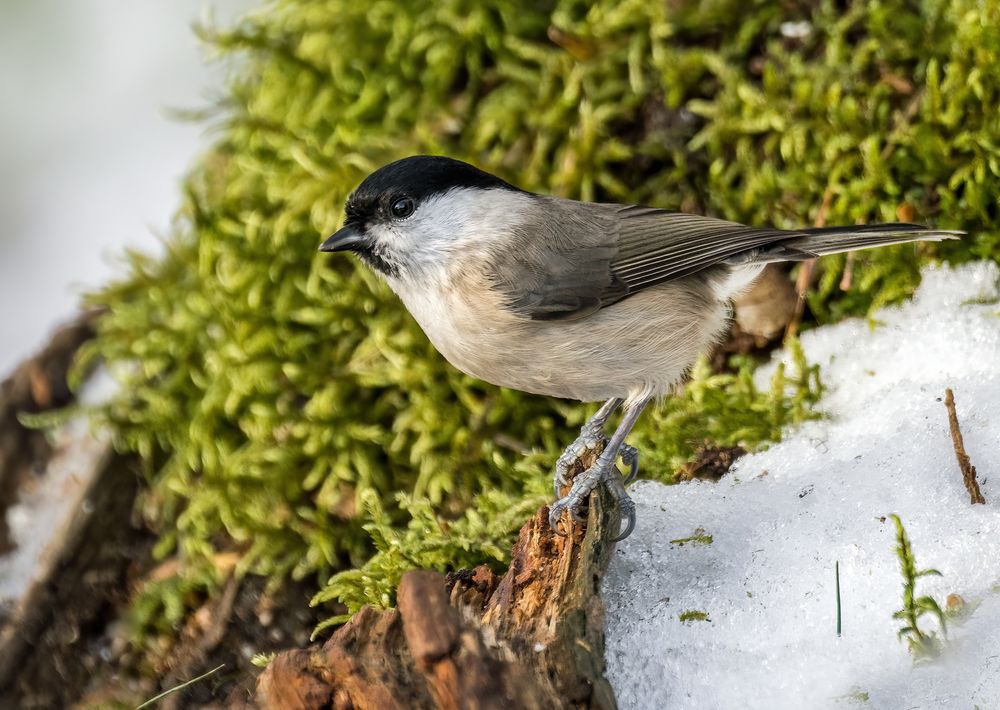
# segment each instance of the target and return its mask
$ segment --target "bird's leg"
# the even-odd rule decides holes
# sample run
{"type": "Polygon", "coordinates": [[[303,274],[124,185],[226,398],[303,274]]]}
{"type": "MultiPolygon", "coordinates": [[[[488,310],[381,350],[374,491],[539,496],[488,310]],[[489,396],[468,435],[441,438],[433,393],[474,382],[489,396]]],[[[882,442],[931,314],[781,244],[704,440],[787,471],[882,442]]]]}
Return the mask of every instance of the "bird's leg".
{"type": "Polygon", "coordinates": [[[603,431],[608,419],[623,402],[622,398],[612,398],[607,401],[583,426],[577,439],[567,447],[557,460],[553,480],[554,495],[557,499],[561,497],[563,488],[569,484],[568,473],[574,463],[588,451],[596,448],[607,440],[603,431]]]}
{"type": "MultiPolygon", "coordinates": [[[[563,512],[568,510],[574,519],[582,519],[580,512],[590,493],[599,484],[604,482],[626,520],[626,528],[616,537],[616,541],[623,539],[631,533],[635,524],[635,506],[625,491],[624,482],[618,472],[615,462],[623,443],[649,401],[649,397],[638,401],[628,407],[617,429],[593,466],[575,477],[569,493],[550,506],[549,521],[554,531],[561,534],[559,523],[563,512]]],[[[637,463],[637,458],[631,460],[637,463]]]]}

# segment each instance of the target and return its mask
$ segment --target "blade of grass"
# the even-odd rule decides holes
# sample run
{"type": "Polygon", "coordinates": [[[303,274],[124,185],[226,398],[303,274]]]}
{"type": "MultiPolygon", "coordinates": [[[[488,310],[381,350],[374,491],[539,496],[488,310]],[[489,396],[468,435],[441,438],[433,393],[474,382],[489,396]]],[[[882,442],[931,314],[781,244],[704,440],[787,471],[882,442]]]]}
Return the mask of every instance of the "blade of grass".
{"type": "Polygon", "coordinates": [[[147,700],[135,708],[135,710],[142,710],[142,708],[150,707],[155,703],[169,695],[185,688],[208,677],[222,669],[226,665],[223,663],[201,675],[187,681],[181,684],[168,689],[159,694],[154,697],[147,700]]]}
{"type": "Polygon", "coordinates": [[[836,603],[836,632],[838,637],[840,637],[842,633],[841,600],[839,565],[839,561],[835,561],[836,603]]]}

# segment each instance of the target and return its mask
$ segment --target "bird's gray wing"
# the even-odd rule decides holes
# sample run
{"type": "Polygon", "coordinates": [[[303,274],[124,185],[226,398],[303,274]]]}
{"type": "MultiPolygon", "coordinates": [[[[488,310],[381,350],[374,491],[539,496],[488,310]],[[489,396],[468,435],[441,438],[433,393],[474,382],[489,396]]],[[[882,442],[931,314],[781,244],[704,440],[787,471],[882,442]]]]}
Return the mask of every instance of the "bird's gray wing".
{"type": "Polygon", "coordinates": [[[715,218],[639,206],[618,208],[618,254],[611,264],[612,271],[625,286],[629,294],[660,283],[692,274],[723,263],[733,264],[740,257],[756,251],[766,246],[805,236],[802,232],[781,230],[768,227],[753,227],[715,218]]]}
{"type": "Polygon", "coordinates": [[[547,198],[543,215],[525,224],[515,239],[515,246],[494,262],[495,284],[506,295],[510,308],[537,320],[581,318],[643,289],[714,266],[762,246],[801,236],[796,232],[751,227],[714,218],[666,211],[650,207],[590,204],[547,198]]]}
{"type": "Polygon", "coordinates": [[[610,265],[614,278],[623,284],[627,295],[662,282],[690,275],[719,265],[734,266],[809,259],[825,255],[915,241],[936,241],[961,237],[964,232],[936,229],[909,223],[888,223],[806,228],[797,230],[783,230],[770,227],[753,227],[709,217],[673,212],[641,206],[618,207],[618,253],[610,265]]]}

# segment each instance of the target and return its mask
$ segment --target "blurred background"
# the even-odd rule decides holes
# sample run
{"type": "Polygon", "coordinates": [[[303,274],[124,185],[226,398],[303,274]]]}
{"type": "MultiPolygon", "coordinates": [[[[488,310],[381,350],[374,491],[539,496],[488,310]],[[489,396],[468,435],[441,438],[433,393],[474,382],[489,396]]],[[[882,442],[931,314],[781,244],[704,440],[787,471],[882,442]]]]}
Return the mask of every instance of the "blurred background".
{"type": "Polygon", "coordinates": [[[123,0],[6,0],[0,4],[0,191],[0,378],[39,346],[54,325],[76,313],[80,291],[100,285],[115,273],[115,259],[125,245],[152,252],[159,249],[156,235],[164,233],[179,202],[178,183],[197,152],[207,144],[203,126],[170,117],[170,109],[197,109],[207,104],[212,87],[219,91],[221,69],[206,62],[190,24],[208,13],[224,24],[255,4],[250,0],[178,0],[145,4],[123,0]]]}

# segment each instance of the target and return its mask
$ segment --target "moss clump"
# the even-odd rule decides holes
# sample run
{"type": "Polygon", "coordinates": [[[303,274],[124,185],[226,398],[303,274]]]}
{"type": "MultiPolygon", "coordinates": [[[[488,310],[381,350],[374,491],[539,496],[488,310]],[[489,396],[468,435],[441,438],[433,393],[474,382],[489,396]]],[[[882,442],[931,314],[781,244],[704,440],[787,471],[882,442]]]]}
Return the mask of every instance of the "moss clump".
{"type": "MultiPolygon", "coordinates": [[[[834,1],[805,5],[768,3],[533,0],[272,1],[232,29],[202,29],[205,41],[232,66],[225,97],[213,115],[219,139],[185,182],[183,205],[162,259],[132,256],[129,275],[90,299],[111,309],[86,357],[103,356],[123,385],[105,413],[123,449],[139,453],[150,472],[141,512],[161,534],[158,555],[178,554],[185,581],[161,585],[142,615],[169,628],[196,590],[212,587],[219,550],[238,550],[241,569],[271,577],[312,577],[361,566],[378,549],[379,573],[336,578],[324,595],[384,603],[386,582],[405,564],[439,566],[495,557],[501,534],[516,525],[515,507],[545,489],[548,464],[585,414],[582,407],[492,388],[448,368],[380,281],[347,259],[317,256],[317,241],[340,222],[342,200],[365,174],[387,160],[416,152],[439,152],[471,160],[527,188],[589,199],[641,202],[787,226],[813,222],[821,209],[830,223],[908,217],[976,233],[963,243],[889,249],[858,255],[851,291],[838,291],[842,259],[830,259],[811,307],[824,320],[900,298],[914,288],[919,260],[938,254],[954,260],[998,256],[1000,233],[992,226],[1000,184],[995,107],[1000,101],[1000,3],[967,0],[857,3],[844,13],[834,1]],[[783,36],[784,22],[807,22],[805,37],[783,36]]],[[[634,442],[643,449],[646,475],[669,472],[690,455],[692,443],[768,440],[806,412],[814,386],[764,395],[753,390],[747,370],[718,381],[701,368],[686,396],[646,419],[634,442]]]]}
{"type": "Polygon", "coordinates": [[[678,620],[683,623],[691,625],[691,622],[700,621],[698,622],[710,621],[708,612],[697,610],[686,610],[678,615],[678,620]]]}
{"type": "Polygon", "coordinates": [[[713,543],[714,539],[712,535],[706,533],[704,528],[699,527],[689,536],[670,540],[670,543],[682,547],[687,544],[700,545],[708,545],[713,543]]]}

